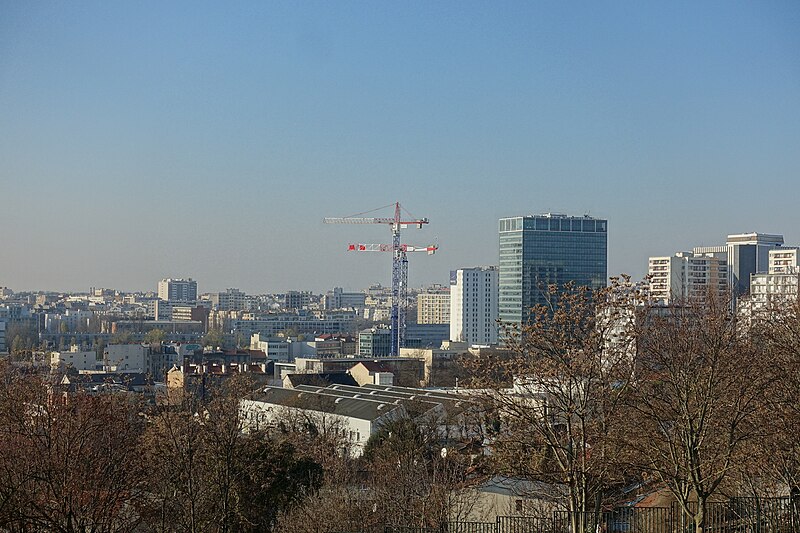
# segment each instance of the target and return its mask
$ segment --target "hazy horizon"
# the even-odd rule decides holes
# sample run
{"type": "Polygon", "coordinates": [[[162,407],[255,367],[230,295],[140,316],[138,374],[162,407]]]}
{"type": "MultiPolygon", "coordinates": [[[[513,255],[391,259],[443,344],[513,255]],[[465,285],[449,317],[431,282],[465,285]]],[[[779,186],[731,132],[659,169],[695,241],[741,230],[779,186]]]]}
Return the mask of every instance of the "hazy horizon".
{"type": "Polygon", "coordinates": [[[364,212],[399,200],[413,215],[430,218],[429,227],[404,231],[404,241],[415,245],[439,244],[437,255],[413,254],[408,279],[412,286],[448,282],[450,269],[497,263],[497,220],[502,217],[547,212],[600,216],[609,220],[609,275],[626,272],[638,279],[646,273],[648,257],[724,243],[727,233],[783,233],[787,245],[800,245],[796,202],[800,183],[800,2],[748,3],[522,2],[160,3],[36,3],[9,1],[0,6],[0,285],[16,290],[87,291],[90,285],[128,291],[153,290],[163,277],[193,277],[201,293],[235,287],[252,294],[298,290],[361,289],[375,283],[390,285],[390,255],[346,252],[348,242],[389,243],[389,229],[381,226],[326,226],[321,218],[364,212]]]}

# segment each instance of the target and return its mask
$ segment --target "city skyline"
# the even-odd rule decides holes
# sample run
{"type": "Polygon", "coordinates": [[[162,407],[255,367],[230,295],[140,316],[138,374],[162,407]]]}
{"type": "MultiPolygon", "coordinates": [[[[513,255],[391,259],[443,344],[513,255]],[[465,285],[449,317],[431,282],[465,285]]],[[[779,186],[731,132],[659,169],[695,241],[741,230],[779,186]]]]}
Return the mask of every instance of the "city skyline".
{"type": "Polygon", "coordinates": [[[347,254],[349,242],[388,242],[386,228],[325,228],[322,217],[349,215],[399,200],[414,214],[430,218],[431,226],[405,234],[409,244],[439,244],[435,257],[410,261],[410,285],[446,283],[450,269],[498,264],[496,229],[498,219],[552,211],[608,219],[608,274],[646,275],[648,257],[723,243],[726,235],[751,232],[784,234],[787,244],[800,242],[794,200],[800,192],[800,5],[789,2],[746,4],[680,2],[661,5],[586,3],[575,5],[511,3],[389,4],[242,4],[236,9],[214,3],[38,5],[8,2],[0,19],[0,219],[3,229],[0,283],[16,290],[85,291],[91,285],[150,291],[162,277],[192,277],[202,293],[236,286],[248,293],[364,288],[372,283],[390,284],[390,259],[383,254],[347,254]]]}

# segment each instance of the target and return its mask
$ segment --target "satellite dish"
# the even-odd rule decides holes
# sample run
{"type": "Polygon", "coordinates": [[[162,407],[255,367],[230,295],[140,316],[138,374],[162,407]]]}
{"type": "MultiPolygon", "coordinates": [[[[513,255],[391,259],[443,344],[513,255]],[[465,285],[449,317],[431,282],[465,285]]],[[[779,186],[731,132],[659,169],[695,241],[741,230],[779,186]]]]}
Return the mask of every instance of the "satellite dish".
{"type": "Polygon", "coordinates": [[[440,454],[442,459],[445,459],[447,456],[448,452],[446,447],[443,447],[441,450],[440,454]]]}

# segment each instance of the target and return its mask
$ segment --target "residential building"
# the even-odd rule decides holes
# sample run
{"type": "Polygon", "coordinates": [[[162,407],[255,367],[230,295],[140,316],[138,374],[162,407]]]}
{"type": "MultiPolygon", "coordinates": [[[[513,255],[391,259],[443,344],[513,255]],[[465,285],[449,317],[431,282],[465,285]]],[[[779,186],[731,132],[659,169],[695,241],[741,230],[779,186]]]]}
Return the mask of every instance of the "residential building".
{"type": "Polygon", "coordinates": [[[211,295],[211,303],[219,310],[225,311],[234,310],[247,310],[249,307],[247,295],[243,292],[236,288],[229,288],[224,292],[215,293],[211,295]]]}
{"type": "Polygon", "coordinates": [[[63,329],[66,332],[87,331],[90,320],[94,315],[91,311],[87,311],[70,309],[66,309],[63,313],[44,313],[44,329],[48,332],[58,332],[63,329]]]}
{"type": "Polygon", "coordinates": [[[417,294],[417,324],[450,324],[450,292],[449,288],[439,286],[435,286],[417,294]]]}
{"type": "Polygon", "coordinates": [[[336,287],[331,291],[327,292],[323,301],[323,308],[327,310],[345,309],[362,310],[366,307],[366,294],[362,292],[346,292],[340,287],[336,287]]]}
{"type": "Polygon", "coordinates": [[[677,302],[684,303],[703,303],[712,294],[721,301],[727,301],[729,291],[728,268],[727,261],[712,253],[704,254],[698,254],[691,252],[679,252],[671,256],[649,257],[648,272],[650,280],[650,296],[656,302],[667,305],[677,302]]]}
{"type": "Polygon", "coordinates": [[[477,345],[489,345],[498,343],[498,330],[497,321],[498,317],[499,273],[496,266],[459,269],[452,272],[450,278],[450,317],[449,340],[477,345]]]}
{"type": "Polygon", "coordinates": [[[389,366],[377,361],[364,361],[356,364],[348,371],[358,386],[367,384],[382,385],[393,385],[394,381],[394,375],[389,366]]]}
{"type": "Polygon", "coordinates": [[[286,362],[290,361],[289,348],[289,343],[286,338],[269,337],[263,336],[259,333],[255,333],[251,337],[250,349],[255,350],[260,350],[264,352],[268,360],[286,362]]]}
{"type": "Polygon", "coordinates": [[[585,216],[579,217],[548,213],[544,214],[503,218],[499,220],[499,296],[498,311],[500,320],[506,324],[519,324],[528,322],[531,308],[535,305],[553,303],[548,301],[548,286],[555,285],[559,288],[570,282],[593,289],[605,287],[607,278],[607,220],[585,216]]]}
{"type": "Polygon", "coordinates": [[[210,313],[210,309],[204,306],[186,305],[172,305],[171,321],[194,321],[202,323],[204,331],[207,331],[208,327],[208,318],[210,313]]]}
{"type": "Polygon", "coordinates": [[[105,347],[103,355],[103,365],[105,370],[109,372],[133,372],[146,373],[150,371],[150,347],[142,344],[111,344],[105,347]]]}
{"type": "Polygon", "coordinates": [[[281,332],[292,330],[296,333],[312,333],[316,335],[341,333],[351,331],[356,317],[353,311],[336,311],[323,313],[318,315],[305,312],[301,312],[297,314],[287,313],[266,314],[250,318],[232,319],[228,321],[228,328],[234,334],[241,334],[249,337],[254,333],[259,333],[265,336],[273,336],[281,332]]]}
{"type": "Polygon", "coordinates": [[[76,345],[72,345],[69,351],[56,352],[51,352],[50,359],[51,370],[64,372],[70,370],[79,372],[84,371],[103,370],[103,360],[97,358],[97,353],[93,350],[82,350],[76,345]]]}
{"type": "Polygon", "coordinates": [[[760,318],[766,315],[777,317],[787,310],[796,305],[800,294],[800,270],[798,263],[800,252],[797,248],[781,248],[770,250],[768,260],[768,272],[751,275],[749,296],[741,300],[739,308],[740,316],[746,319],[755,318],[760,318]]]}
{"type": "Polygon", "coordinates": [[[698,247],[693,249],[693,253],[705,255],[711,254],[726,261],[728,266],[728,278],[734,297],[750,293],[750,285],[751,275],[768,272],[769,262],[769,252],[783,245],[785,240],[781,234],[746,233],[728,235],[726,246],[698,247]]]}
{"type": "Polygon", "coordinates": [[[193,302],[197,300],[197,282],[191,279],[178,279],[169,278],[161,280],[158,284],[158,298],[162,300],[178,302],[193,302]]]}
{"type": "Polygon", "coordinates": [[[8,352],[8,346],[6,338],[6,334],[8,319],[4,317],[0,317],[0,353],[4,353],[8,352]]]}
{"type": "Polygon", "coordinates": [[[797,247],[783,247],[769,251],[768,262],[768,274],[793,273],[798,272],[798,262],[800,251],[797,247]]]}
{"type": "Polygon", "coordinates": [[[293,310],[308,309],[311,299],[311,293],[306,291],[288,291],[284,297],[284,309],[289,310],[293,310]]]}
{"type": "Polygon", "coordinates": [[[199,335],[204,332],[204,324],[199,321],[189,321],[181,320],[177,321],[163,320],[121,320],[111,323],[111,334],[127,332],[134,333],[145,333],[153,329],[161,329],[168,336],[171,334],[190,334],[199,335]]]}

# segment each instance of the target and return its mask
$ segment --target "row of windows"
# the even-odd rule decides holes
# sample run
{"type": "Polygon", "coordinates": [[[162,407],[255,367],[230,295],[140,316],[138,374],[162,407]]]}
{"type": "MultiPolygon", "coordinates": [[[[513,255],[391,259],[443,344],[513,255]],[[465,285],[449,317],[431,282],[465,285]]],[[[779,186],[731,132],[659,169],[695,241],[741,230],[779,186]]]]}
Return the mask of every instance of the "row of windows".
{"type": "Polygon", "coordinates": [[[607,232],[607,221],[598,219],[576,218],[525,217],[521,218],[501,219],[499,222],[499,231],[503,232],[524,230],[570,232],[607,232]]]}

